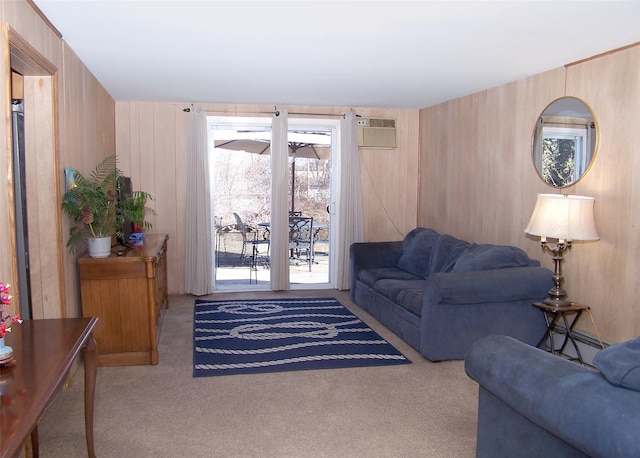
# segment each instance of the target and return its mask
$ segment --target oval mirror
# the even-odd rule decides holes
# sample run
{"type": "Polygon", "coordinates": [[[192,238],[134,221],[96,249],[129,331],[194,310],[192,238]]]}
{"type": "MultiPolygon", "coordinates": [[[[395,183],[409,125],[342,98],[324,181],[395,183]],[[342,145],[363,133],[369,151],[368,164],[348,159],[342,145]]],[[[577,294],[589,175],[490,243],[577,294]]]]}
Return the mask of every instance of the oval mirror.
{"type": "Polygon", "coordinates": [[[592,163],[596,153],[598,136],[596,120],[589,106],[580,99],[573,97],[563,97],[555,100],[546,107],[539,117],[533,132],[532,153],[533,162],[538,174],[544,182],[553,187],[563,188],[574,184],[584,176],[592,163]]]}

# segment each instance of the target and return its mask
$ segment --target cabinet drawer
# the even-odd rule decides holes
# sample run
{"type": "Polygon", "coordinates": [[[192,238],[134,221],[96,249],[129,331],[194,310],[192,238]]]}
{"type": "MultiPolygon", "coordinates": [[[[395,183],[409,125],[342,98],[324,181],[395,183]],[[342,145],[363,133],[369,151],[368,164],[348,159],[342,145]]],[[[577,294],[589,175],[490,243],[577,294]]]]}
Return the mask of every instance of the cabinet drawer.
{"type": "Polygon", "coordinates": [[[86,260],[86,262],[81,261],[80,276],[80,280],[96,280],[126,278],[145,278],[148,274],[145,262],[122,262],[118,263],[107,260],[104,263],[99,260],[86,260]]]}

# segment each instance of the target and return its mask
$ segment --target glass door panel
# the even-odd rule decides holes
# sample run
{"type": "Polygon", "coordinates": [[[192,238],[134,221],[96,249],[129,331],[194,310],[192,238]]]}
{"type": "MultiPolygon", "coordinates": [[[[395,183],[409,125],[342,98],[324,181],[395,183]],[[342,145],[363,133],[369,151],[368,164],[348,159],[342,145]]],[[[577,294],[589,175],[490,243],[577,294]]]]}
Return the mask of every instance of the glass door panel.
{"type": "Polygon", "coordinates": [[[329,239],[330,215],[327,210],[330,204],[330,180],[331,170],[329,158],[316,158],[296,157],[290,159],[290,189],[289,196],[290,210],[290,281],[292,285],[325,284],[329,282],[329,239]]]}
{"type": "Polygon", "coordinates": [[[270,147],[268,141],[255,143],[232,139],[238,132],[263,138],[265,133],[270,133],[270,126],[212,124],[210,131],[212,185],[215,231],[215,277],[216,290],[244,290],[250,288],[268,289],[270,282],[269,257],[269,232],[271,184],[270,155],[262,149],[270,147]]]}
{"type": "Polygon", "coordinates": [[[312,287],[325,288],[330,287],[330,252],[329,248],[330,218],[329,209],[331,202],[331,153],[334,134],[324,120],[293,120],[289,119],[289,197],[290,219],[289,229],[290,233],[290,281],[292,289],[300,289],[312,287]]]}

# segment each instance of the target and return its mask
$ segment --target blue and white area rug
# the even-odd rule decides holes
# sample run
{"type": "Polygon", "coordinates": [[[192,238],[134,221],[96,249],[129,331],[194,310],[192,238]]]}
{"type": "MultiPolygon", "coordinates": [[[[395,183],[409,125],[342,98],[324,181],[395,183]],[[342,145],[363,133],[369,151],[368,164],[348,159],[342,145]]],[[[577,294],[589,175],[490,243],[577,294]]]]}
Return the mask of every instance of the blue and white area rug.
{"type": "Polygon", "coordinates": [[[194,312],[194,377],[285,371],[403,364],[412,363],[408,359],[353,314],[334,298],[286,299],[213,301],[196,300],[194,312]]]}

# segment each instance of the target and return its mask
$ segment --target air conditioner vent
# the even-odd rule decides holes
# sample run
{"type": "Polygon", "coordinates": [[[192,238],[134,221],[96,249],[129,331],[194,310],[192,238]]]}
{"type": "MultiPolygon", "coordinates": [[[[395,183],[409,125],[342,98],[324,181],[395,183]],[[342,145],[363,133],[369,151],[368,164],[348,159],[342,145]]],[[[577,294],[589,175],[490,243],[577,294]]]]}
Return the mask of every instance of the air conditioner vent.
{"type": "Polygon", "coordinates": [[[358,146],[364,148],[393,149],[397,148],[396,128],[396,124],[395,120],[389,119],[377,119],[371,118],[369,119],[359,119],[357,123],[358,125],[358,146]]]}

